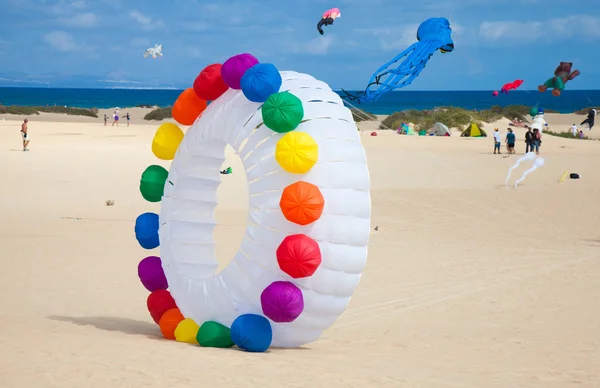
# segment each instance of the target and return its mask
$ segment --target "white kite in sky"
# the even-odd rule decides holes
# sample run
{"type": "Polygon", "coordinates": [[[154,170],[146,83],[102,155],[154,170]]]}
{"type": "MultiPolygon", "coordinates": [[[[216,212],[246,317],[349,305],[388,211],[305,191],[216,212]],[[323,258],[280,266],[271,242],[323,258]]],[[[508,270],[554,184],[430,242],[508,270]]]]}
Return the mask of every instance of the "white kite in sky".
{"type": "Polygon", "coordinates": [[[148,48],[145,53],[144,56],[144,58],[146,58],[151,55],[154,59],[158,57],[156,56],[161,56],[162,58],[162,44],[157,44],[152,48],[148,48]]]}

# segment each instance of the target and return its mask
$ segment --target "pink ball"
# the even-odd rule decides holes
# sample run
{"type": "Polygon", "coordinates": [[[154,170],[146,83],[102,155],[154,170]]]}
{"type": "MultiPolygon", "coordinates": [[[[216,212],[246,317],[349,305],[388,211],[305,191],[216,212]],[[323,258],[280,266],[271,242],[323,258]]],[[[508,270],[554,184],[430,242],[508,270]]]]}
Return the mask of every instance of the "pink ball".
{"type": "Polygon", "coordinates": [[[143,259],[138,266],[138,275],[144,287],[151,292],[159,290],[166,290],[168,287],[168,283],[162,267],[161,258],[154,256],[150,256],[143,259]]]}
{"type": "Polygon", "coordinates": [[[499,94],[499,92],[497,91],[493,91],[492,95],[494,96],[498,96],[499,94]]]}
{"type": "Polygon", "coordinates": [[[247,53],[246,53],[233,56],[223,63],[221,70],[221,77],[230,88],[240,90],[241,88],[240,82],[245,72],[250,68],[259,63],[259,62],[255,57],[247,53]]]}

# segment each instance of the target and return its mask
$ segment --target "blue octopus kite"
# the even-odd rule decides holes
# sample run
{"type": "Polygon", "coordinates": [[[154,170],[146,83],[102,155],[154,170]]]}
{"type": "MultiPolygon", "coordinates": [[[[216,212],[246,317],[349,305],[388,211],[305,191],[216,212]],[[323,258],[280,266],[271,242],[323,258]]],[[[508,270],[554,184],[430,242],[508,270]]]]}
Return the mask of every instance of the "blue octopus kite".
{"type": "Polygon", "coordinates": [[[353,95],[342,89],[345,94],[344,98],[348,98],[363,103],[375,101],[382,95],[393,90],[407,86],[421,73],[428,61],[438,49],[443,53],[450,52],[454,50],[454,44],[451,37],[451,30],[449,21],[444,18],[431,18],[421,23],[417,31],[417,39],[419,40],[376,71],[371,78],[367,87],[364,92],[353,95]],[[407,55],[409,56],[395,68],[388,69],[407,55]],[[371,87],[377,85],[373,90],[371,87]]]}

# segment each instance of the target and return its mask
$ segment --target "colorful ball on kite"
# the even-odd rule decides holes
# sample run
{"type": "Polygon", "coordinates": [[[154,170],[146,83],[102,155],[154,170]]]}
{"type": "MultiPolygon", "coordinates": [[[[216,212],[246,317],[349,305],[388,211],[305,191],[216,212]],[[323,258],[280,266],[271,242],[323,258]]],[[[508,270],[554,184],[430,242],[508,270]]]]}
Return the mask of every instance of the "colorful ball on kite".
{"type": "Polygon", "coordinates": [[[237,317],[233,322],[231,326],[231,339],[240,349],[251,352],[265,352],[271,344],[273,336],[271,325],[267,318],[260,315],[252,314],[245,314],[237,317]]]}
{"type": "Polygon", "coordinates": [[[304,302],[302,292],[297,286],[290,282],[282,281],[277,281],[272,283],[264,289],[261,295],[261,305],[264,314],[273,321],[279,323],[286,323],[293,322],[302,312],[304,308],[304,302]]]}
{"type": "Polygon", "coordinates": [[[143,249],[152,249],[156,248],[160,245],[158,232],[159,228],[159,218],[158,214],[148,212],[137,217],[135,224],[135,235],[138,242],[143,249]]]}
{"type": "Polygon", "coordinates": [[[168,284],[162,265],[160,258],[156,256],[148,256],[141,261],[138,265],[138,275],[142,284],[147,290],[151,292],[159,290],[165,290],[168,288],[168,284]]]}
{"type": "Polygon", "coordinates": [[[162,124],[158,129],[152,141],[152,151],[156,157],[162,160],[173,160],[176,152],[184,136],[183,131],[174,123],[167,122],[162,124]]]}
{"type": "Polygon", "coordinates": [[[150,202],[160,202],[164,192],[164,186],[168,176],[168,171],[160,165],[150,165],[143,173],[140,182],[140,191],[144,199],[150,202]]]}
{"type": "Polygon", "coordinates": [[[240,83],[243,76],[248,69],[259,63],[259,62],[255,57],[247,53],[246,53],[233,56],[223,63],[221,70],[221,75],[226,84],[231,88],[237,90],[241,89],[240,83]]]}
{"type": "Polygon", "coordinates": [[[273,94],[268,98],[261,108],[263,121],[268,128],[279,133],[283,133],[291,131],[298,127],[302,121],[304,115],[304,111],[302,101],[296,96],[291,93],[286,91],[273,94]]]}
{"type": "Polygon", "coordinates": [[[201,100],[210,101],[215,100],[225,92],[228,88],[228,86],[223,79],[221,75],[222,64],[211,64],[202,70],[194,82],[193,87],[195,93],[201,100]]]}
{"type": "Polygon", "coordinates": [[[241,79],[240,85],[243,93],[248,100],[259,103],[264,102],[273,94],[278,92],[282,82],[281,75],[275,66],[269,63],[259,63],[246,71],[241,79]]]}

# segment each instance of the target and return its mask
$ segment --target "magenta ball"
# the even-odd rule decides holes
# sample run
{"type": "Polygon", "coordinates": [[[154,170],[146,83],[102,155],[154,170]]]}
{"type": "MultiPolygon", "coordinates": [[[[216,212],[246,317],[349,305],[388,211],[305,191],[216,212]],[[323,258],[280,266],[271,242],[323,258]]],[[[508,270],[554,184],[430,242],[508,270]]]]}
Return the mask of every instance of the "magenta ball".
{"type": "Polygon", "coordinates": [[[259,63],[259,62],[255,57],[247,53],[246,53],[233,56],[223,63],[221,70],[221,75],[223,80],[230,88],[238,90],[241,89],[240,82],[245,72],[250,68],[259,63]]]}
{"type": "Polygon", "coordinates": [[[494,96],[498,96],[499,94],[499,92],[497,91],[493,91],[492,95],[494,96]]]}
{"type": "Polygon", "coordinates": [[[263,313],[271,320],[278,323],[287,323],[292,322],[302,313],[304,306],[303,296],[301,291],[297,286],[290,282],[284,281],[276,281],[265,288],[261,295],[261,302],[263,313]]]}
{"type": "Polygon", "coordinates": [[[161,258],[154,256],[150,256],[143,259],[138,266],[138,275],[143,285],[148,291],[153,292],[159,290],[166,290],[168,287],[168,283],[162,267],[161,258]]]}

